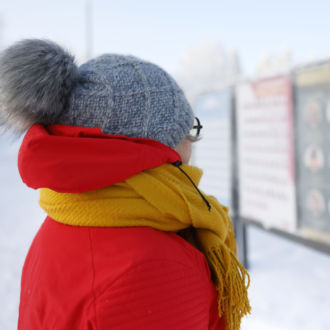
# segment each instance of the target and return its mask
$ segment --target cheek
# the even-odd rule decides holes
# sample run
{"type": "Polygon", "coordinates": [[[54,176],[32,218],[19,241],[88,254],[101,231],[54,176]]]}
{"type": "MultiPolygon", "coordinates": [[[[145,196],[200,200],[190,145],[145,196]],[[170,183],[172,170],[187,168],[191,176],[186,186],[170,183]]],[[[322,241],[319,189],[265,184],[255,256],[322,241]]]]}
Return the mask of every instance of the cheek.
{"type": "Polygon", "coordinates": [[[189,140],[185,139],[177,146],[175,150],[180,154],[182,161],[183,164],[187,164],[189,162],[192,150],[191,142],[189,140]]]}
{"type": "Polygon", "coordinates": [[[190,141],[189,144],[189,145],[187,149],[187,154],[188,152],[187,157],[187,164],[189,162],[191,157],[192,151],[192,145],[190,141]]]}
{"type": "Polygon", "coordinates": [[[181,149],[183,149],[182,156],[182,161],[184,164],[188,164],[191,156],[192,149],[191,142],[187,140],[186,140],[184,144],[184,148],[181,149]]]}

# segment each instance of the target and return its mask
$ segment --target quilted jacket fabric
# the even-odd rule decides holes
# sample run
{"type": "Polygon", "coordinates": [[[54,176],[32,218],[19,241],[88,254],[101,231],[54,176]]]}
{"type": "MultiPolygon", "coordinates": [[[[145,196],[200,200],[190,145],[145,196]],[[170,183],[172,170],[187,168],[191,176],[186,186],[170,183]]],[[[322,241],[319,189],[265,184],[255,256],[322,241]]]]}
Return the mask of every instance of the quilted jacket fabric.
{"type": "Polygon", "coordinates": [[[177,234],[164,232],[147,227],[116,228],[82,227],[63,225],[47,217],[35,238],[26,259],[22,275],[21,299],[18,330],[101,330],[116,329],[120,330],[133,329],[149,330],[174,329],[200,330],[213,329],[225,329],[222,320],[218,316],[216,291],[210,277],[210,272],[204,255],[177,234]]]}

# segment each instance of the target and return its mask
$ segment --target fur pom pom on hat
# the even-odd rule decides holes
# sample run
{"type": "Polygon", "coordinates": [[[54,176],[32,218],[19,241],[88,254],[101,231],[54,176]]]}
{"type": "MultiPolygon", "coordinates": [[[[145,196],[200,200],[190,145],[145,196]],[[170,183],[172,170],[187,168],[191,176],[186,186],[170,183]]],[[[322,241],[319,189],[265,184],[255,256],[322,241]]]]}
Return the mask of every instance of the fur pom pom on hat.
{"type": "Polygon", "coordinates": [[[24,40],[15,44],[4,51],[0,56],[0,124],[14,127],[22,131],[28,129],[33,123],[48,124],[60,124],[89,127],[100,127],[105,134],[123,135],[134,137],[150,138],[163,143],[173,148],[188,134],[193,125],[193,112],[182,91],[172,77],[156,65],[131,56],[108,54],[95,58],[78,67],[69,53],[52,41],[37,40],[24,40]]]}
{"type": "Polygon", "coordinates": [[[31,40],[24,40],[17,43],[3,51],[0,55],[0,120],[2,124],[13,126],[20,131],[28,129],[33,123],[39,123],[47,125],[55,122],[61,115],[66,107],[69,97],[78,77],[78,69],[74,62],[73,57],[59,46],[51,41],[33,39],[31,40]]]}

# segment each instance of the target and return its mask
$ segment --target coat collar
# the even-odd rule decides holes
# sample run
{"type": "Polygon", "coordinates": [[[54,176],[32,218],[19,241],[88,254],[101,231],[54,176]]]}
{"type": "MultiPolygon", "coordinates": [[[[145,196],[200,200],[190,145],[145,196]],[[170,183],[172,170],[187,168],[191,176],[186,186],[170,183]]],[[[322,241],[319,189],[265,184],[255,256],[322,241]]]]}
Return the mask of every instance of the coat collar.
{"type": "Polygon", "coordinates": [[[62,125],[51,125],[46,127],[36,124],[29,129],[24,138],[18,155],[18,167],[22,180],[30,187],[35,189],[42,188],[49,188],[58,192],[80,193],[105,187],[122,181],[144,170],[154,168],[166,163],[172,163],[182,160],[176,151],[161,143],[150,139],[140,138],[132,138],[121,135],[114,135],[104,134],[99,127],[90,128],[62,125]]]}

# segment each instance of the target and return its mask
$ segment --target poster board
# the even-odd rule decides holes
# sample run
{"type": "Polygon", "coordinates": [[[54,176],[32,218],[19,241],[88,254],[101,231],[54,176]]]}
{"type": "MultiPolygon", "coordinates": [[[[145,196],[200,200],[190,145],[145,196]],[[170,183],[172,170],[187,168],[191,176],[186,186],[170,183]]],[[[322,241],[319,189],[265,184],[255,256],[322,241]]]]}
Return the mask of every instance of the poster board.
{"type": "Polygon", "coordinates": [[[295,108],[296,124],[297,158],[297,180],[298,203],[299,225],[301,234],[305,237],[330,244],[330,62],[323,62],[325,63],[316,64],[297,70],[294,75],[295,97],[296,104],[295,108]]]}
{"type": "Polygon", "coordinates": [[[262,80],[242,82],[236,86],[236,101],[238,164],[239,196],[239,214],[242,218],[255,221],[267,228],[273,228],[293,234],[297,228],[295,177],[294,152],[293,121],[292,91],[290,75],[283,75],[262,80]]]}
{"type": "Polygon", "coordinates": [[[232,203],[232,161],[231,157],[232,149],[232,132],[231,128],[232,102],[232,90],[229,88],[221,90],[202,94],[197,97],[194,106],[194,113],[200,119],[203,126],[201,133],[203,139],[193,144],[193,149],[192,164],[203,169],[204,173],[200,183],[200,188],[208,194],[213,195],[224,205],[231,209],[232,203]]]}

